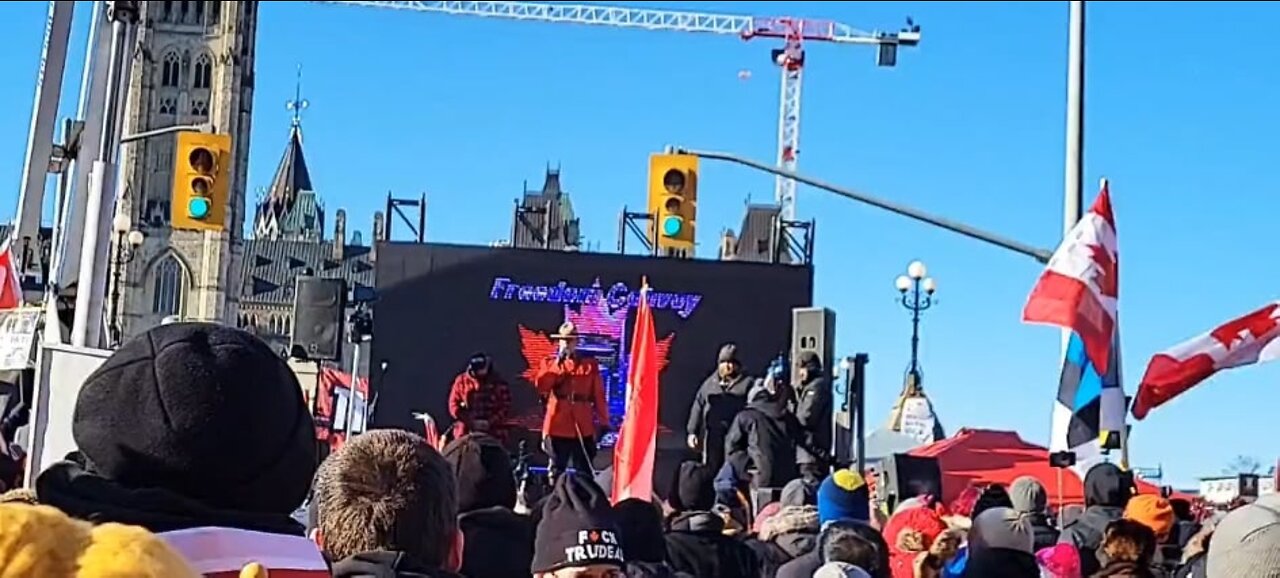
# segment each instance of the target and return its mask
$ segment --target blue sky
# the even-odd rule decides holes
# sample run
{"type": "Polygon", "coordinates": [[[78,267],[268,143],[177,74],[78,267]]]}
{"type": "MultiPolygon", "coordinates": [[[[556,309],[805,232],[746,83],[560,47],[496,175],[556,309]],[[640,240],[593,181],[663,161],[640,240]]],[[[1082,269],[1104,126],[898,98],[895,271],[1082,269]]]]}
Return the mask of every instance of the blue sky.
{"type": "MultiPolygon", "coordinates": [[[[389,190],[405,196],[429,195],[428,236],[435,240],[480,243],[507,237],[510,205],[525,180],[538,184],[547,163],[559,164],[589,240],[612,249],[621,206],[643,204],[646,155],[668,143],[731,151],[766,161],[774,156],[778,80],[767,41],[440,16],[341,6],[268,2],[262,6],[250,183],[265,187],[286,141],[296,65],[304,66],[306,148],[314,182],[330,208],[347,207],[350,228],[365,230],[389,190]]],[[[1280,273],[1264,262],[1274,244],[1277,178],[1274,165],[1280,91],[1273,72],[1280,42],[1270,29],[1280,10],[1266,3],[1172,2],[1153,10],[1139,3],[1107,2],[1089,8],[1086,180],[1090,197],[1102,175],[1111,179],[1120,240],[1126,386],[1133,390],[1149,355],[1276,298],[1280,273]]],[[[981,3],[651,2],[660,7],[829,18],[864,28],[898,28],[908,14],[925,28],[921,47],[900,53],[898,69],[878,69],[868,48],[809,45],[800,170],[1051,249],[1061,235],[1067,2],[981,3]]],[[[1014,429],[1028,440],[1046,444],[1060,356],[1058,331],[1019,323],[1020,308],[1040,268],[1034,261],[802,187],[800,216],[818,217],[816,302],[838,310],[840,351],[870,353],[869,412],[877,423],[886,417],[908,361],[909,321],[891,284],[911,259],[923,259],[940,284],[940,304],[926,315],[922,352],[927,388],[945,425],[1014,429]]],[[[1180,485],[1219,472],[1236,453],[1274,462],[1273,428],[1248,408],[1280,408],[1280,363],[1222,375],[1135,424],[1131,445],[1135,466],[1156,467],[1180,485]]],[[[0,206],[0,219],[13,215],[46,7],[44,2],[0,3],[0,77],[11,79],[0,100],[0,181],[13,183],[0,206]]],[[[713,252],[718,230],[739,225],[745,199],[769,199],[773,180],[743,168],[704,162],[699,224],[702,254],[713,252]]],[[[70,86],[63,103],[75,104],[74,86],[70,86]]]]}

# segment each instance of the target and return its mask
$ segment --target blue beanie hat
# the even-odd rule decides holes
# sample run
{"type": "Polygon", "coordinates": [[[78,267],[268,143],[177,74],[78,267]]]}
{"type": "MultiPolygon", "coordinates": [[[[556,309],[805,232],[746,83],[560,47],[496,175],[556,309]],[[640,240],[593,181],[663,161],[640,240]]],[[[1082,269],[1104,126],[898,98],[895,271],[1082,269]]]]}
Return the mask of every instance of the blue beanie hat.
{"type": "Polygon", "coordinates": [[[841,520],[851,520],[866,523],[870,520],[869,490],[862,476],[853,470],[842,469],[835,472],[824,480],[819,487],[817,494],[817,503],[820,523],[825,524],[830,521],[841,520]]]}

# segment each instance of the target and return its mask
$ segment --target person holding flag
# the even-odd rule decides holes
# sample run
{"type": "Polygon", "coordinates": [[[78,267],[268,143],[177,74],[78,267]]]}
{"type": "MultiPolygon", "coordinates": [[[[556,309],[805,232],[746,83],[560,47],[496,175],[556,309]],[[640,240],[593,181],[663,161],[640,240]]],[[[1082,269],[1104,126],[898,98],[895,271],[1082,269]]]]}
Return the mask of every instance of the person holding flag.
{"type": "Polygon", "coordinates": [[[551,338],[558,343],[557,354],[544,359],[535,375],[534,384],[539,396],[547,403],[542,431],[544,449],[551,458],[550,473],[553,478],[572,466],[576,472],[594,474],[592,463],[597,450],[596,441],[609,430],[609,416],[600,367],[595,359],[579,355],[577,350],[578,332],[573,322],[565,322],[551,338]]]}

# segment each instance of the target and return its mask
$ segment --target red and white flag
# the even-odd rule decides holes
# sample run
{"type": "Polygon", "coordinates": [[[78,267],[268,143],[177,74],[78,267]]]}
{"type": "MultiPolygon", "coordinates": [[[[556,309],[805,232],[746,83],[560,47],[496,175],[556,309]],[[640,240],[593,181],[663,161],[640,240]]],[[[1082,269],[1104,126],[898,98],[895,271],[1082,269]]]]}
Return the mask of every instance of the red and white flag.
{"type": "Polygon", "coordinates": [[[1280,312],[1280,300],[1222,325],[1210,331],[1153,356],[1148,364],[1137,393],[1132,410],[1135,419],[1143,419],[1149,411],[1190,389],[1220,371],[1273,360],[1280,356],[1280,312]]]}
{"type": "Polygon", "coordinates": [[[12,243],[6,240],[0,248],[0,310],[12,309],[21,307],[23,303],[23,296],[20,281],[18,261],[12,250],[12,243]]]}
{"type": "Polygon", "coordinates": [[[630,497],[652,502],[654,468],[658,427],[658,390],[659,360],[656,335],[652,313],[648,300],[648,283],[642,287],[632,339],[628,370],[628,395],[626,409],[614,455],[614,474],[612,497],[614,504],[630,497]]]}
{"type": "Polygon", "coordinates": [[[439,450],[443,450],[443,445],[439,430],[433,417],[428,412],[417,412],[412,415],[423,422],[424,430],[423,435],[428,444],[439,450]]]}
{"type": "Polygon", "coordinates": [[[1032,290],[1023,311],[1023,322],[1054,325],[1077,332],[1083,342],[1086,354],[1095,368],[1107,368],[1116,323],[1118,295],[1118,250],[1116,228],[1107,185],[1105,179],[1092,207],[1062,241],[1032,290]]]}

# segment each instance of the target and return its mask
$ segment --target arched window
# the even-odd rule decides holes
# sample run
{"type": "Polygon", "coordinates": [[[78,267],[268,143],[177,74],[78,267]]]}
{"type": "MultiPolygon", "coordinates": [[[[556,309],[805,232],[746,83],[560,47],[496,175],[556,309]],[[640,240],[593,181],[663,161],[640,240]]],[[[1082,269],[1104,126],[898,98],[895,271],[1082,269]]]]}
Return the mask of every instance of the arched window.
{"type": "Polygon", "coordinates": [[[203,52],[195,61],[193,69],[193,88],[198,89],[207,89],[211,87],[211,72],[212,66],[210,57],[203,52]]]}
{"type": "Polygon", "coordinates": [[[283,321],[283,330],[281,334],[285,336],[291,335],[291,318],[289,315],[285,315],[283,321]]]}
{"type": "Polygon", "coordinates": [[[164,315],[178,315],[181,311],[186,282],[183,267],[175,255],[169,253],[154,267],[153,297],[153,313],[164,315]]]}
{"type": "Polygon", "coordinates": [[[178,87],[180,82],[181,70],[181,64],[179,54],[175,51],[170,51],[165,55],[162,66],[162,75],[161,84],[165,87],[178,87]]]}

